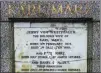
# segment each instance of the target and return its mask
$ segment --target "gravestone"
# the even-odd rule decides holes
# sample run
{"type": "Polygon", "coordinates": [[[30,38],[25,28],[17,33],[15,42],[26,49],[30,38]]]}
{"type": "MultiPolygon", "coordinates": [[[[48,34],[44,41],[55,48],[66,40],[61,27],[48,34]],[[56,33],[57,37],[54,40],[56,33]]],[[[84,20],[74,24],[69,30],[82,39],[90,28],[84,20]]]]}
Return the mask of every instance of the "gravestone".
{"type": "Polygon", "coordinates": [[[15,61],[15,72],[87,72],[87,23],[53,23],[49,22],[51,23],[14,23],[14,39],[15,61]]]}

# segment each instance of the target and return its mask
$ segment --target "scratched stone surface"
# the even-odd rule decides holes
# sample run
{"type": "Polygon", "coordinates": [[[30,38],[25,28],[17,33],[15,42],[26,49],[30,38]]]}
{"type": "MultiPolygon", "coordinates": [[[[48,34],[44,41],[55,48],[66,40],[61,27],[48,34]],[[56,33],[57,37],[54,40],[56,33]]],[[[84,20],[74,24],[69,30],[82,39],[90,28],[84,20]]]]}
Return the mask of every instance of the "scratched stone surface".
{"type": "MultiPolygon", "coordinates": [[[[43,2],[39,1],[38,2],[26,1],[20,2],[22,1],[13,1],[7,2],[9,1],[4,1],[0,2],[1,4],[1,9],[0,7],[1,15],[0,13],[1,17],[1,20],[4,21],[8,21],[9,16],[10,17],[21,18],[32,18],[30,17],[38,18],[42,17],[42,18],[46,17],[45,18],[51,17],[52,18],[70,18],[68,17],[75,18],[88,17],[92,17],[94,21],[95,20],[100,20],[100,9],[99,5],[100,7],[100,2],[98,1],[87,1],[89,2],[83,1],[81,4],[81,2],[79,3],[79,1],[71,0],[73,1],[68,0],[69,3],[73,5],[74,4],[78,4],[78,3],[82,5],[83,5],[84,7],[87,2],[90,8],[90,12],[87,14],[74,14],[76,13],[72,14],[71,13],[63,14],[52,14],[49,8],[46,7],[50,4],[50,5],[52,4],[57,5],[59,3],[65,4],[67,2],[60,2],[62,1],[55,2],[51,1],[53,2],[48,1],[47,3],[47,1],[43,2]],[[29,15],[25,13],[26,14],[20,14],[22,13],[24,12],[19,12],[17,11],[17,7],[20,7],[18,6],[22,5],[26,8],[25,11],[26,12],[27,12],[28,4],[34,4],[38,5],[36,4],[40,3],[42,7],[42,8],[41,12],[42,11],[40,14],[34,13],[36,14],[29,14],[29,15]],[[15,7],[16,9],[14,9],[13,13],[10,15],[8,15],[8,9],[10,3],[13,6],[11,7],[15,7]]],[[[12,39],[13,38],[12,33],[13,30],[11,28],[11,24],[7,22],[1,22],[0,26],[1,24],[0,30],[1,30],[0,34],[1,32],[1,48],[0,46],[1,54],[1,72],[11,72],[13,71],[13,67],[11,66],[15,63],[12,62],[13,58],[13,51],[14,53],[13,49],[15,48],[12,48],[13,44],[12,39]]],[[[94,24],[93,22],[93,50],[92,48],[93,52],[93,56],[92,54],[93,59],[93,63],[91,64],[93,64],[91,70],[94,72],[99,72],[100,70],[100,24],[99,22],[95,22],[94,24]]]]}

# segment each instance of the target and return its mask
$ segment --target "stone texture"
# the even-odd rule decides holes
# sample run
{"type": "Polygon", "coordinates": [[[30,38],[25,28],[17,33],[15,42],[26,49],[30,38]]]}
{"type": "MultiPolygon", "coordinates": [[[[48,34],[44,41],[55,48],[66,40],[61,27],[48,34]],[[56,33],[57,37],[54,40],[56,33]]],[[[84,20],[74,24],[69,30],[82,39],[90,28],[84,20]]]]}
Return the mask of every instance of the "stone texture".
{"type": "Polygon", "coordinates": [[[13,67],[12,63],[13,65],[12,59],[1,59],[1,72],[12,72],[12,65],[13,67]]]}
{"type": "MultiPolygon", "coordinates": [[[[39,17],[44,18],[68,18],[72,17],[70,18],[80,18],[84,17],[85,18],[89,17],[90,19],[90,17],[93,18],[94,22],[96,19],[98,21],[100,20],[100,2],[98,1],[82,1],[81,5],[82,4],[84,7],[86,2],[87,4],[88,2],[90,9],[91,9],[89,13],[85,15],[85,14],[80,15],[78,14],[74,15],[76,14],[68,14],[70,13],[64,14],[52,14],[50,10],[50,9],[47,8],[47,3],[52,4],[54,3],[52,0],[52,2],[50,1],[47,2],[47,1],[42,2],[41,0],[37,2],[36,0],[36,2],[32,1],[22,1],[18,0],[20,1],[13,1],[7,2],[9,1],[4,1],[0,2],[1,4],[1,9],[0,7],[1,13],[1,20],[4,21],[8,21],[9,16],[10,17],[14,18],[12,17],[17,18],[41,18],[39,17]],[[27,15],[17,14],[17,10],[13,10],[15,11],[12,15],[8,15],[8,5],[11,4],[15,7],[17,7],[23,3],[25,6],[32,3],[32,4],[34,3],[36,4],[40,3],[42,5],[43,9],[41,13],[39,14],[32,14],[29,16],[27,15]]],[[[12,68],[13,68],[12,64],[15,64],[12,61],[12,59],[14,55],[13,40],[12,40],[13,38],[11,26],[11,23],[7,22],[2,22],[0,23],[1,27],[0,26],[1,33],[0,31],[1,35],[1,48],[0,46],[1,54],[1,72],[12,72],[12,68]]],[[[93,24],[93,44],[92,44],[93,46],[91,51],[93,52],[93,55],[90,56],[93,58],[92,65],[93,63],[92,67],[92,71],[95,72],[99,72],[100,70],[100,23],[98,22],[95,22],[93,24]]],[[[76,0],[69,0],[67,1],[71,4],[78,4],[79,2],[79,0],[75,1],[76,0]]],[[[59,1],[57,2],[55,2],[55,6],[56,5],[58,4],[56,3],[60,3],[62,1],[57,0],[59,1]]],[[[65,4],[65,2],[63,2],[61,3],[65,4]]]]}
{"type": "Polygon", "coordinates": [[[100,65],[100,60],[93,60],[93,67],[92,72],[96,72],[96,73],[100,72],[100,67],[99,63],[100,65]]]}
{"type": "Polygon", "coordinates": [[[4,23],[5,22],[1,23],[1,58],[12,58],[13,54],[13,53],[12,42],[13,44],[12,35],[11,24],[7,23],[8,22],[4,23]]]}
{"type": "Polygon", "coordinates": [[[100,60],[100,23],[93,23],[93,60],[100,60]]]}
{"type": "MultiPolygon", "coordinates": [[[[78,18],[76,17],[80,18],[85,17],[89,17],[89,18],[91,17],[95,20],[99,20],[100,16],[99,18],[100,12],[100,2],[98,1],[79,1],[71,0],[73,1],[67,0],[68,1],[63,0],[65,1],[2,1],[1,4],[1,16],[3,21],[6,20],[8,20],[8,17],[23,18],[34,18],[32,17],[37,18],[41,18],[39,17],[44,18],[68,18],[66,17],[73,18],[78,18]],[[78,13],[71,13],[69,12],[61,14],[60,13],[56,14],[53,14],[51,10],[52,6],[53,3],[55,7],[58,7],[60,3],[61,4],[63,5],[63,8],[67,6],[65,5],[69,3],[71,5],[81,4],[83,7],[87,7],[86,3],[87,5],[88,3],[89,11],[86,15],[86,13],[80,13],[82,14],[78,13]],[[29,16],[27,12],[28,12],[28,5],[34,5],[32,4],[36,5],[40,4],[41,6],[41,11],[39,14],[38,11],[35,11],[35,14],[33,11],[29,16]],[[12,9],[13,9],[11,14],[10,15],[8,14],[9,12],[8,8],[10,4],[12,9]],[[24,10],[20,11],[19,13],[19,9],[21,10],[21,6],[24,7],[25,10],[23,11],[24,10]],[[22,14],[23,13],[25,14],[22,14]]],[[[73,8],[75,7],[70,7],[73,8]]]]}

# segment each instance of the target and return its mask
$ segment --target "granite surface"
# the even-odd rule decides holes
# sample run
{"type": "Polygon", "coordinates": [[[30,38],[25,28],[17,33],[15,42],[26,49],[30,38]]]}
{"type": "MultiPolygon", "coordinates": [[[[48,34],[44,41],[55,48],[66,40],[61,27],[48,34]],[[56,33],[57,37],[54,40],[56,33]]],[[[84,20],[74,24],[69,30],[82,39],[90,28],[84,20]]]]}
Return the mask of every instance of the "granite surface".
{"type": "MultiPolygon", "coordinates": [[[[93,18],[93,21],[99,21],[100,19],[100,2],[98,1],[79,1],[71,0],[73,1],[68,0],[64,1],[58,1],[60,0],[53,2],[55,1],[43,1],[39,0],[41,1],[1,1],[0,4],[1,9],[0,7],[1,18],[0,16],[2,22],[0,22],[1,38],[1,48],[0,46],[1,54],[1,72],[13,72],[14,69],[13,68],[14,53],[13,42],[12,37],[13,39],[13,31],[12,24],[10,22],[6,22],[8,21],[8,18],[83,18],[81,17],[86,18],[93,18]],[[65,7],[66,2],[70,4],[71,5],[81,4],[81,5],[85,7],[87,3],[89,6],[90,11],[88,13],[84,14],[79,14],[75,13],[73,14],[69,13],[63,14],[58,13],[56,14],[52,14],[52,13],[48,7],[52,7],[49,5],[53,4],[57,7],[58,4],[60,3],[65,7]],[[40,13],[37,14],[37,11],[34,13],[29,14],[27,13],[26,12],[28,12],[28,8],[27,10],[29,4],[31,5],[35,4],[36,5],[40,4],[42,8],[40,13]],[[13,12],[9,15],[8,9],[9,5],[11,5],[13,9],[13,12]],[[25,11],[23,12],[23,10],[22,9],[19,13],[18,11],[20,6],[21,6],[25,7],[25,11]],[[25,12],[25,14],[23,13],[25,12]]],[[[100,22],[93,22],[93,29],[92,27],[93,31],[92,30],[93,34],[92,51],[93,56],[92,54],[92,66],[91,68],[92,72],[99,72],[100,70],[100,22]]]]}

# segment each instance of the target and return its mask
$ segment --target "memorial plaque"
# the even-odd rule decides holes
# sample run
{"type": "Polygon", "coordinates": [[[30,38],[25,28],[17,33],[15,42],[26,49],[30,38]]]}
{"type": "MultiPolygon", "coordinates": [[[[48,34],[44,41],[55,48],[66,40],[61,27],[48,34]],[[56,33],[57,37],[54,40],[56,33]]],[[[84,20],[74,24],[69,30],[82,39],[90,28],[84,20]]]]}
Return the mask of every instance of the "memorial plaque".
{"type": "Polygon", "coordinates": [[[14,23],[14,42],[15,48],[15,71],[18,72],[87,72],[87,24],[85,23],[30,23],[14,23]]]}

